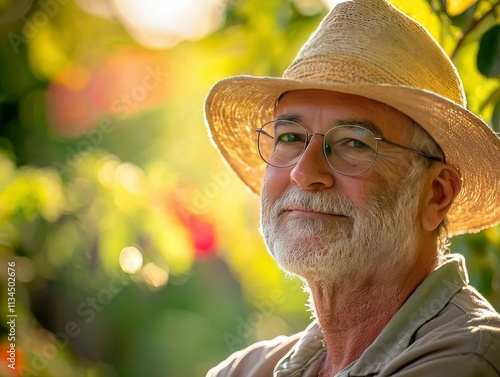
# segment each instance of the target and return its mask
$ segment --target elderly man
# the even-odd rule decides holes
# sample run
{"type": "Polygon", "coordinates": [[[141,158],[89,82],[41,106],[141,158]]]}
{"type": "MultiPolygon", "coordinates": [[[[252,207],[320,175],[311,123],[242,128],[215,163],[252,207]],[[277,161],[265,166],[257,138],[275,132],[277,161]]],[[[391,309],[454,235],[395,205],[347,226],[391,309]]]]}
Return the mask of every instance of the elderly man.
{"type": "Polygon", "coordinates": [[[206,103],[206,118],[214,141],[228,163],[251,189],[262,196],[261,232],[271,254],[283,269],[305,280],[316,319],[303,333],[255,344],[234,354],[207,373],[212,376],[500,376],[500,316],[468,282],[462,257],[446,253],[446,237],[487,228],[500,222],[500,139],[477,117],[465,109],[464,91],[454,66],[425,29],[383,0],[350,0],[336,4],[281,78],[239,76],[221,81],[212,88],[206,103]]]}

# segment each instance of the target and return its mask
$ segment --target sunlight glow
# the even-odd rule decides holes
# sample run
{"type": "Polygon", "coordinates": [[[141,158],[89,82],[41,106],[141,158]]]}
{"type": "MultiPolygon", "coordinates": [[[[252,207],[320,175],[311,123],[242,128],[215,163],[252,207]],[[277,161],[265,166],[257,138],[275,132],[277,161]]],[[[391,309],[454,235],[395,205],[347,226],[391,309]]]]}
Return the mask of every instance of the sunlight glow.
{"type": "Polygon", "coordinates": [[[322,1],[326,7],[330,9],[337,5],[343,3],[343,2],[352,1],[350,0],[322,0],[322,1]]]}
{"type": "Polygon", "coordinates": [[[132,36],[140,43],[149,48],[171,48],[183,40],[195,40],[204,37],[217,29],[224,19],[226,0],[186,0],[180,1],[146,0],[141,1],[131,0],[114,0],[117,16],[122,22],[132,36]]]}
{"type": "Polygon", "coordinates": [[[101,18],[110,19],[114,17],[113,7],[110,0],[75,0],[76,3],[80,8],[88,13],[101,18]]]}
{"type": "Polygon", "coordinates": [[[303,15],[309,16],[313,16],[319,14],[323,11],[325,5],[329,5],[325,2],[328,0],[292,0],[295,5],[298,11],[303,15]]]}

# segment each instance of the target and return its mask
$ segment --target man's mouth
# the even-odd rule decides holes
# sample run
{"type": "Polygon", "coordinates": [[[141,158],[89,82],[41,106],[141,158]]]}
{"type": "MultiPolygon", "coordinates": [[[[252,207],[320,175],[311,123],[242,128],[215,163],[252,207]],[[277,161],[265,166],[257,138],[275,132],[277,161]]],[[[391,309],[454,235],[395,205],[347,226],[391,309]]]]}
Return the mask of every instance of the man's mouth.
{"type": "Polygon", "coordinates": [[[302,208],[291,208],[289,209],[285,209],[280,212],[280,214],[284,214],[288,217],[294,217],[315,218],[347,218],[347,216],[340,214],[330,212],[318,211],[310,209],[302,208]]]}

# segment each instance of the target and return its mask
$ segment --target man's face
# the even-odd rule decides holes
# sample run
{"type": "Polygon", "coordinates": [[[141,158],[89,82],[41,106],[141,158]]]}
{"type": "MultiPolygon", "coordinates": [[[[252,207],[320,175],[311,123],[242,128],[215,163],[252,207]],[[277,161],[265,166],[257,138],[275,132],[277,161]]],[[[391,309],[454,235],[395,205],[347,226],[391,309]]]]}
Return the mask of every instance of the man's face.
{"type": "MultiPolygon", "coordinates": [[[[368,280],[376,271],[397,268],[403,273],[413,265],[416,259],[415,250],[420,229],[418,217],[419,198],[422,169],[409,176],[410,166],[409,152],[385,143],[378,143],[379,154],[371,169],[359,176],[348,176],[337,173],[328,164],[323,153],[323,136],[314,136],[296,166],[285,168],[267,167],[262,194],[262,222],[261,231],[270,252],[283,269],[311,281],[329,284],[354,276],[368,280]]],[[[376,126],[381,136],[402,145],[410,145],[412,121],[401,113],[381,103],[357,96],[317,90],[287,92],[281,99],[276,110],[276,116],[292,116],[309,131],[324,134],[340,121],[353,121],[368,122],[376,126]]]]}

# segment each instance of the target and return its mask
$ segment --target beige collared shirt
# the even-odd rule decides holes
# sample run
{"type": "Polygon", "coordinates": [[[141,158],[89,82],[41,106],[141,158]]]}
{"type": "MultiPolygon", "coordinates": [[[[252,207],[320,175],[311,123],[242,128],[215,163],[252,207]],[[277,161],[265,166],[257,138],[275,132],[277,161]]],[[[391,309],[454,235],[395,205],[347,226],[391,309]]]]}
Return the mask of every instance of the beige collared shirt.
{"type": "MultiPolygon", "coordinates": [[[[387,376],[410,377],[418,376],[433,377],[451,376],[456,377],[500,377],[500,316],[486,300],[469,284],[463,256],[452,254],[431,274],[421,283],[376,339],[363,353],[360,358],[338,373],[335,377],[348,377],[387,376]]],[[[239,376],[244,377],[316,377],[327,354],[322,341],[322,331],[314,321],[305,331],[290,337],[278,337],[269,341],[260,342],[234,354],[208,372],[207,377],[239,376]]]]}

